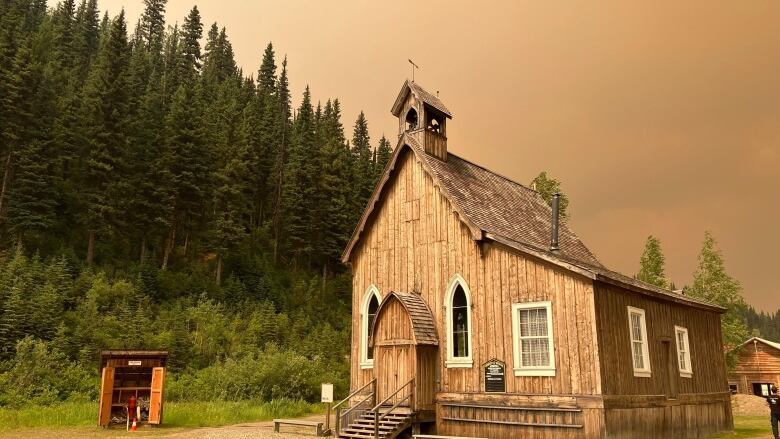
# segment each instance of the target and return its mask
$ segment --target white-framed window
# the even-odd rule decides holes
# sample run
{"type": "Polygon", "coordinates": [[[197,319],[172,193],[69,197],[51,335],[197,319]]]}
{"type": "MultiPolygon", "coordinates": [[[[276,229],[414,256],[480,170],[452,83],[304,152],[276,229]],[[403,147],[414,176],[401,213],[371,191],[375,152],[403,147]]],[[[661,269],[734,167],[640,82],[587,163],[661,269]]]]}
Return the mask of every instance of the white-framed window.
{"type": "Polygon", "coordinates": [[[445,310],[447,334],[447,354],[446,367],[465,367],[469,368],[473,366],[471,337],[472,331],[471,302],[471,295],[468,285],[462,277],[456,274],[449,282],[445,296],[445,310]]]}
{"type": "Polygon", "coordinates": [[[362,298],[360,311],[361,317],[360,321],[361,327],[361,337],[360,341],[361,359],[360,366],[364,369],[368,369],[373,367],[373,349],[369,346],[370,332],[378,309],[382,299],[376,286],[372,285],[367,290],[362,298]]]}
{"type": "Polygon", "coordinates": [[[513,347],[514,355],[514,376],[555,376],[555,363],[553,330],[551,302],[546,301],[540,302],[518,303],[512,304],[513,347]]]}
{"type": "Polygon", "coordinates": [[[651,377],[651,370],[647,332],[646,325],[645,310],[628,306],[628,319],[631,345],[632,361],[634,373],[635,377],[651,377]]]}
{"type": "Polygon", "coordinates": [[[687,328],[675,326],[675,331],[678,362],[679,371],[681,377],[691,378],[693,373],[692,368],[688,332],[687,328]]]}

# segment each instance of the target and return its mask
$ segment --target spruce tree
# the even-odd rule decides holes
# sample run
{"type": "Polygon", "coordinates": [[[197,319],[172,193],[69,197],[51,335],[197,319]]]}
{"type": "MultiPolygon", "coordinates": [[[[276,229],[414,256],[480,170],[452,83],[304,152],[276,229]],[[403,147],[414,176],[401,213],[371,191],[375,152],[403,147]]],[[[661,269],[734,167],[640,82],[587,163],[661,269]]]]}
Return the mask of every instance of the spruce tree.
{"type": "Polygon", "coordinates": [[[643,253],[640,259],[640,269],[636,276],[637,279],[657,286],[663,288],[669,288],[670,284],[665,275],[665,258],[661,249],[660,240],[650,234],[647,239],[643,253]]]}
{"type": "Polygon", "coordinates": [[[167,0],[144,0],[145,8],[141,20],[141,25],[142,37],[150,49],[160,50],[163,42],[165,27],[165,11],[167,0]]]}
{"type": "Polygon", "coordinates": [[[198,91],[182,85],[175,94],[165,123],[165,145],[158,164],[162,182],[160,189],[161,199],[165,200],[165,211],[161,212],[168,228],[164,249],[162,268],[166,268],[176,242],[177,233],[184,232],[185,242],[194,225],[198,224],[203,218],[204,201],[208,195],[211,159],[202,140],[200,105],[198,98],[198,91]]]}
{"type": "Polygon", "coordinates": [[[200,42],[203,31],[203,27],[197,5],[193,7],[184,21],[181,31],[181,39],[179,47],[182,59],[179,72],[183,81],[188,82],[194,81],[200,71],[202,64],[200,42]]]}
{"type": "Polygon", "coordinates": [[[392,147],[389,140],[383,135],[379,142],[376,152],[376,157],[374,169],[375,170],[374,175],[375,175],[374,179],[375,183],[384,170],[392,155],[392,147]]]}
{"type": "MultiPolygon", "coordinates": [[[[361,212],[365,206],[374,188],[374,174],[372,156],[373,156],[371,147],[367,121],[363,112],[361,111],[356,121],[354,126],[352,142],[353,168],[353,177],[355,186],[353,204],[353,212],[361,212]]],[[[359,213],[352,216],[356,219],[359,213]]]]}
{"type": "Polygon", "coordinates": [[[552,206],[553,197],[556,193],[560,195],[559,202],[559,213],[562,218],[568,218],[569,215],[568,211],[569,199],[567,195],[561,191],[561,182],[553,178],[549,177],[546,171],[543,171],[531,181],[530,187],[541,195],[550,206],[552,206]]]}
{"type": "MultiPolygon", "coordinates": [[[[729,350],[746,340],[750,335],[741,316],[741,312],[745,305],[742,295],[742,288],[739,282],[727,273],[724,259],[711,232],[706,231],[702,248],[698,257],[698,265],[694,275],[693,284],[684,290],[686,294],[703,299],[727,309],[721,318],[722,334],[724,347],[729,350]]],[[[727,355],[730,368],[734,365],[736,358],[732,355],[727,355]]]]}

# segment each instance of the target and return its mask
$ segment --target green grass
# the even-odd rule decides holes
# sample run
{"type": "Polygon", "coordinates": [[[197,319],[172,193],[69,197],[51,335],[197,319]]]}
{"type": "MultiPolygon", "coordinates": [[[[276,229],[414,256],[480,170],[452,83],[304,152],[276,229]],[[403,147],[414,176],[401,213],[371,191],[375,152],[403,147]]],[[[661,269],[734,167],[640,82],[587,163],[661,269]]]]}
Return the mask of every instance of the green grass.
{"type": "Polygon", "coordinates": [[[754,416],[735,416],[734,421],[734,432],[721,434],[713,437],[712,439],[738,439],[759,438],[771,437],[771,428],[769,420],[769,415],[758,417],[754,416]]]}
{"type": "MultiPolygon", "coordinates": [[[[298,417],[322,411],[322,406],[301,401],[277,400],[265,403],[248,401],[236,402],[170,402],[165,404],[163,425],[174,428],[209,427],[250,422],[265,421],[280,417],[298,417]]],[[[93,426],[97,423],[97,402],[67,402],[50,406],[29,406],[18,409],[0,408],[0,431],[8,431],[33,428],[59,428],[93,426]]]]}

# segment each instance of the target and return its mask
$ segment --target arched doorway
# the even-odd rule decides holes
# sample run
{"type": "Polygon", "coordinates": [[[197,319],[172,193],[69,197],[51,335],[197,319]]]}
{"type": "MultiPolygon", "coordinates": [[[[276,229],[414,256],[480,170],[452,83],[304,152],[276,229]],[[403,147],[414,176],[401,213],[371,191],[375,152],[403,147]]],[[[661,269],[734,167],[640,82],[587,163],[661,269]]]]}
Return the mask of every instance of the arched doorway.
{"type": "Polygon", "coordinates": [[[434,410],[435,378],[438,342],[433,317],[426,303],[419,294],[392,292],[381,303],[375,319],[371,337],[371,343],[374,350],[374,375],[376,379],[377,401],[380,402],[392,396],[386,403],[392,405],[399,402],[404,406],[409,406],[412,411],[423,411],[434,410]],[[406,385],[408,386],[393,396],[396,391],[406,385]],[[401,402],[406,396],[411,396],[408,400],[401,402]],[[413,379],[413,385],[407,385],[413,379]]]}

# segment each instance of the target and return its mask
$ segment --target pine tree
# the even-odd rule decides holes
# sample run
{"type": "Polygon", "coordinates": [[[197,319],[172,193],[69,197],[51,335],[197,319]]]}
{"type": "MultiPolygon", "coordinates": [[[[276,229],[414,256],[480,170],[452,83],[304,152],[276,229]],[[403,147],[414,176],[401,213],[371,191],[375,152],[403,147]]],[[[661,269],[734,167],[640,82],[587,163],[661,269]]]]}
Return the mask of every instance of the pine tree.
{"type": "Polygon", "coordinates": [[[312,181],[316,175],[309,172],[316,172],[316,166],[315,162],[319,159],[316,138],[314,110],[312,106],[310,90],[307,86],[295,119],[288,160],[285,164],[285,176],[283,197],[285,236],[296,262],[300,262],[302,257],[311,253],[312,249],[312,230],[310,206],[315,202],[312,198],[317,187],[312,181]]]}
{"type": "Polygon", "coordinates": [[[200,39],[202,38],[203,28],[200,15],[197,6],[194,6],[185,19],[182,28],[179,48],[181,52],[182,59],[179,72],[184,82],[193,82],[201,70],[201,56],[200,39]]]}
{"type": "MultiPolygon", "coordinates": [[[[686,294],[703,299],[727,309],[721,318],[723,342],[725,348],[729,349],[741,343],[750,336],[740,313],[745,305],[742,295],[742,288],[738,281],[730,276],[726,271],[724,259],[711,232],[706,231],[702,248],[698,258],[698,266],[694,274],[693,284],[684,290],[686,294]]],[[[735,359],[732,355],[727,356],[730,366],[734,365],[735,359]]]]}
{"type": "MultiPolygon", "coordinates": [[[[367,121],[363,112],[361,111],[356,121],[354,126],[352,142],[353,168],[354,193],[353,202],[353,212],[361,212],[365,206],[374,188],[374,175],[372,159],[372,153],[367,121]]],[[[353,215],[353,219],[357,222],[358,213],[353,215]]]]}
{"type": "Polygon", "coordinates": [[[374,169],[375,169],[374,176],[375,174],[374,181],[376,182],[384,170],[392,155],[392,147],[389,140],[383,135],[379,142],[376,152],[376,157],[374,169]]]}
{"type": "Polygon", "coordinates": [[[665,258],[662,252],[659,239],[651,235],[647,239],[644,251],[640,260],[640,269],[636,277],[637,279],[657,286],[663,288],[669,288],[670,284],[665,275],[665,258]]]}
{"type": "Polygon", "coordinates": [[[116,192],[116,183],[123,176],[123,160],[127,152],[127,132],[126,121],[128,101],[127,86],[128,49],[126,25],[123,11],[111,23],[106,42],[101,45],[100,55],[85,86],[83,125],[85,136],[89,142],[85,175],[82,187],[85,194],[85,211],[84,224],[89,233],[86,260],[88,264],[92,263],[94,252],[94,245],[97,234],[110,232],[112,224],[119,217],[118,204],[122,195],[116,192]]]}
{"type": "Polygon", "coordinates": [[[326,102],[324,111],[321,136],[323,145],[322,161],[323,165],[321,195],[324,201],[321,205],[322,213],[319,217],[322,230],[321,247],[320,251],[325,259],[323,264],[332,268],[338,261],[352,227],[351,203],[352,189],[350,182],[352,166],[352,157],[346,143],[341,120],[341,113],[339,101],[335,100],[326,102]]]}
{"type": "Polygon", "coordinates": [[[159,51],[162,47],[165,28],[165,11],[167,0],[144,0],[145,8],[141,20],[142,37],[150,49],[159,51]]]}
{"type": "Polygon", "coordinates": [[[560,195],[559,202],[559,213],[562,218],[568,218],[569,214],[568,211],[569,199],[567,195],[561,191],[561,185],[560,181],[549,177],[546,171],[543,171],[531,181],[530,187],[541,195],[550,206],[552,206],[553,197],[556,193],[560,195]]]}
{"type": "Polygon", "coordinates": [[[283,192],[285,184],[285,171],[288,153],[287,151],[290,140],[290,127],[291,109],[289,86],[287,74],[287,60],[285,56],[282,66],[282,71],[277,82],[275,99],[273,99],[273,108],[271,124],[271,129],[273,141],[273,149],[275,157],[273,181],[272,185],[274,193],[273,198],[273,212],[272,225],[274,237],[274,258],[277,262],[282,230],[282,222],[284,214],[283,197],[283,192]]]}
{"type": "Polygon", "coordinates": [[[209,164],[211,160],[203,142],[200,130],[201,123],[200,106],[197,91],[181,85],[175,95],[165,123],[165,146],[157,165],[161,173],[162,185],[160,189],[161,198],[165,203],[165,211],[161,212],[161,217],[165,219],[168,231],[164,249],[162,268],[166,269],[171,252],[175,247],[177,233],[184,231],[185,238],[195,224],[202,220],[204,201],[208,195],[208,179],[210,175],[209,164]]]}

